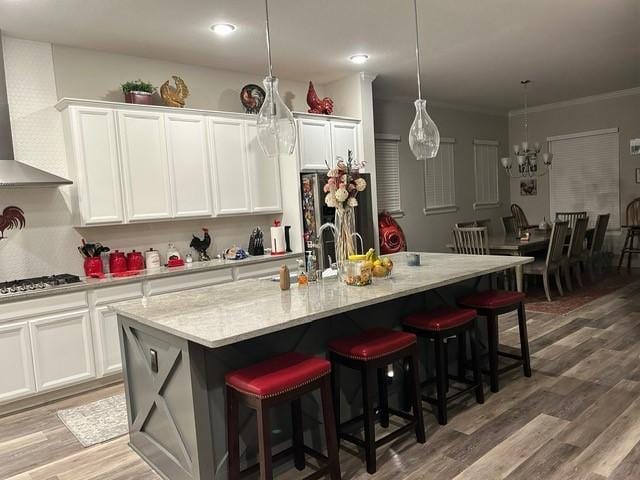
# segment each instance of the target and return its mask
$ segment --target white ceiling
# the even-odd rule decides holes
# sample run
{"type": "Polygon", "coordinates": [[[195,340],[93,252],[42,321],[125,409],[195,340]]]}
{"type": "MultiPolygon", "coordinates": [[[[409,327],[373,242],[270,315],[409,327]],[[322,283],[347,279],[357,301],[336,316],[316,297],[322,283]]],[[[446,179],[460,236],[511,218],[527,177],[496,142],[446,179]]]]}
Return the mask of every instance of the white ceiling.
{"type": "MultiPolygon", "coordinates": [[[[458,105],[504,111],[521,106],[520,79],[528,78],[534,81],[530,97],[531,105],[547,103],[640,86],[640,0],[418,0],[421,35],[424,92],[429,99],[458,105]]],[[[13,36],[73,46],[169,60],[255,74],[265,72],[264,4],[259,0],[0,0],[0,29],[13,36]],[[226,38],[217,37],[208,30],[214,22],[232,22],[239,30],[226,38]]],[[[325,82],[362,70],[380,75],[374,84],[376,96],[410,98],[415,96],[414,38],[411,0],[270,0],[274,73],[285,78],[325,82]],[[367,52],[371,59],[363,66],[351,64],[346,57],[357,52],[367,52]]]]}

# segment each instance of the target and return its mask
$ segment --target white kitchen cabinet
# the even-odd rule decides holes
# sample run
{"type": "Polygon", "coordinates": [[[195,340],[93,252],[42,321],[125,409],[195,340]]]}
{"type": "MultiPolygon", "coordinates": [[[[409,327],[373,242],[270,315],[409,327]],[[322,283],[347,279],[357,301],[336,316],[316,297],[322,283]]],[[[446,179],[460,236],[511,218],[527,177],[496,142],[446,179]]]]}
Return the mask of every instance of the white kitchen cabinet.
{"type": "Polygon", "coordinates": [[[251,201],[248,178],[249,173],[247,163],[246,147],[245,124],[244,120],[232,118],[215,117],[208,119],[209,134],[212,156],[211,174],[213,189],[215,193],[215,209],[216,215],[233,215],[251,213],[251,201]]]}
{"type": "Polygon", "coordinates": [[[29,326],[36,387],[38,392],[54,389],[91,379],[95,376],[94,359],[91,334],[90,317],[88,310],[83,310],[36,317],[29,321],[29,326]]]}
{"type": "Polygon", "coordinates": [[[250,173],[248,176],[251,201],[251,210],[255,213],[277,213],[282,211],[282,202],[279,158],[266,156],[258,141],[257,134],[257,128],[254,122],[246,121],[245,126],[246,130],[247,160],[248,169],[250,173]]]}
{"type": "Polygon", "coordinates": [[[359,126],[357,123],[331,120],[330,124],[331,132],[331,142],[332,156],[334,163],[339,156],[346,162],[348,158],[348,151],[352,151],[353,159],[360,162],[359,153],[359,141],[358,134],[359,126]]]}
{"type": "Polygon", "coordinates": [[[123,208],[115,117],[113,109],[76,106],[65,112],[67,119],[65,133],[68,154],[72,157],[72,168],[75,172],[75,186],[77,190],[80,217],[79,224],[83,225],[123,223],[123,208]]]}
{"type": "Polygon", "coordinates": [[[123,173],[123,181],[125,196],[126,214],[128,222],[156,220],[169,218],[173,217],[171,194],[171,185],[165,136],[164,117],[161,112],[150,112],[142,111],[118,111],[118,117],[119,135],[123,173]]]}
{"type": "Polygon", "coordinates": [[[298,152],[301,170],[326,170],[327,164],[332,166],[334,162],[331,150],[331,127],[328,119],[304,118],[297,118],[298,130],[298,152]]]}
{"type": "Polygon", "coordinates": [[[107,306],[95,308],[93,315],[93,325],[96,336],[95,340],[97,344],[96,349],[96,353],[97,373],[99,377],[120,372],[122,367],[117,321],[117,314],[107,306]]]}
{"type": "Polygon", "coordinates": [[[173,190],[173,211],[175,217],[188,217],[211,216],[213,212],[212,207],[209,168],[209,150],[207,142],[206,122],[203,116],[177,114],[171,114],[165,115],[165,124],[169,164],[173,190]]]}
{"type": "Polygon", "coordinates": [[[0,403],[36,393],[28,323],[26,322],[18,322],[10,324],[0,325],[0,363],[3,367],[0,377],[0,403]]]}

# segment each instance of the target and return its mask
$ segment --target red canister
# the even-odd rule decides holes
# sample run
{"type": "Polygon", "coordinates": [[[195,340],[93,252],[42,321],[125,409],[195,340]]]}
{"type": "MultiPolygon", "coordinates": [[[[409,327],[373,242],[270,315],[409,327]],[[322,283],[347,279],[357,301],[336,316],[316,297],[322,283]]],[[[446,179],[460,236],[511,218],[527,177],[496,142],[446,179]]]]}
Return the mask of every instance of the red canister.
{"type": "Polygon", "coordinates": [[[141,252],[133,250],[127,254],[127,271],[138,271],[144,269],[144,260],[141,252]]]}
{"type": "Polygon", "coordinates": [[[84,269],[86,277],[95,277],[93,276],[102,277],[103,275],[103,268],[102,259],[99,257],[86,257],[84,260],[84,269]]]}
{"type": "Polygon", "coordinates": [[[118,273],[122,273],[127,271],[127,260],[124,253],[117,250],[109,254],[109,269],[111,274],[118,273]]]}

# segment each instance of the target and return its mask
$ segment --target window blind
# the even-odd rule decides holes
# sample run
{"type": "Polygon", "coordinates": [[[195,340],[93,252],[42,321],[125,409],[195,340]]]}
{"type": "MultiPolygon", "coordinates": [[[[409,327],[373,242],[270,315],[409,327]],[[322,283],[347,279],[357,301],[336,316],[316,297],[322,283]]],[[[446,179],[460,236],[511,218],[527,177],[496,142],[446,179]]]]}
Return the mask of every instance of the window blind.
{"type": "Polygon", "coordinates": [[[617,128],[547,138],[550,150],[553,154],[553,164],[550,173],[550,212],[553,219],[557,211],[587,211],[590,218],[590,225],[594,224],[597,214],[610,213],[609,229],[616,229],[620,227],[619,160],[619,136],[617,128]]]}
{"type": "Polygon", "coordinates": [[[456,210],[455,193],[455,178],[454,151],[455,139],[449,138],[441,138],[440,146],[437,154],[435,158],[425,160],[424,176],[425,196],[425,214],[450,212],[456,210]]]}
{"type": "Polygon", "coordinates": [[[493,207],[499,203],[499,188],[498,177],[499,173],[498,156],[498,142],[490,140],[474,140],[474,157],[475,179],[476,201],[473,208],[493,207]]]}
{"type": "Polygon", "coordinates": [[[400,137],[393,135],[385,135],[377,134],[375,140],[376,175],[378,211],[386,211],[392,214],[402,212],[401,205],[399,168],[399,147],[400,137]]]}

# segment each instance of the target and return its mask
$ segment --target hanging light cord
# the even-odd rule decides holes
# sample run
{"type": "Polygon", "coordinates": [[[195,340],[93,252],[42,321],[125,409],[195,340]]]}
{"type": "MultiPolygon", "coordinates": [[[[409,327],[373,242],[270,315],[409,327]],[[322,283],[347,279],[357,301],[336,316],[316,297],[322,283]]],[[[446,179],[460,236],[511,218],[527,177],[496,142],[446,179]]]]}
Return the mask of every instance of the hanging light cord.
{"type": "Polygon", "coordinates": [[[530,83],[530,80],[526,80],[521,82],[523,84],[524,88],[524,122],[525,136],[525,140],[528,144],[528,92],[527,88],[529,83],[530,83]]]}
{"type": "Polygon", "coordinates": [[[415,29],[416,37],[416,55],[417,73],[418,95],[418,99],[420,100],[422,99],[421,90],[421,71],[420,62],[419,41],[418,18],[417,4],[417,0],[413,0],[414,8],[415,29]]]}
{"type": "Polygon", "coordinates": [[[272,77],[272,60],[271,53],[270,32],[269,15],[268,0],[265,0],[265,7],[266,29],[266,38],[268,58],[269,77],[272,77]]]}

